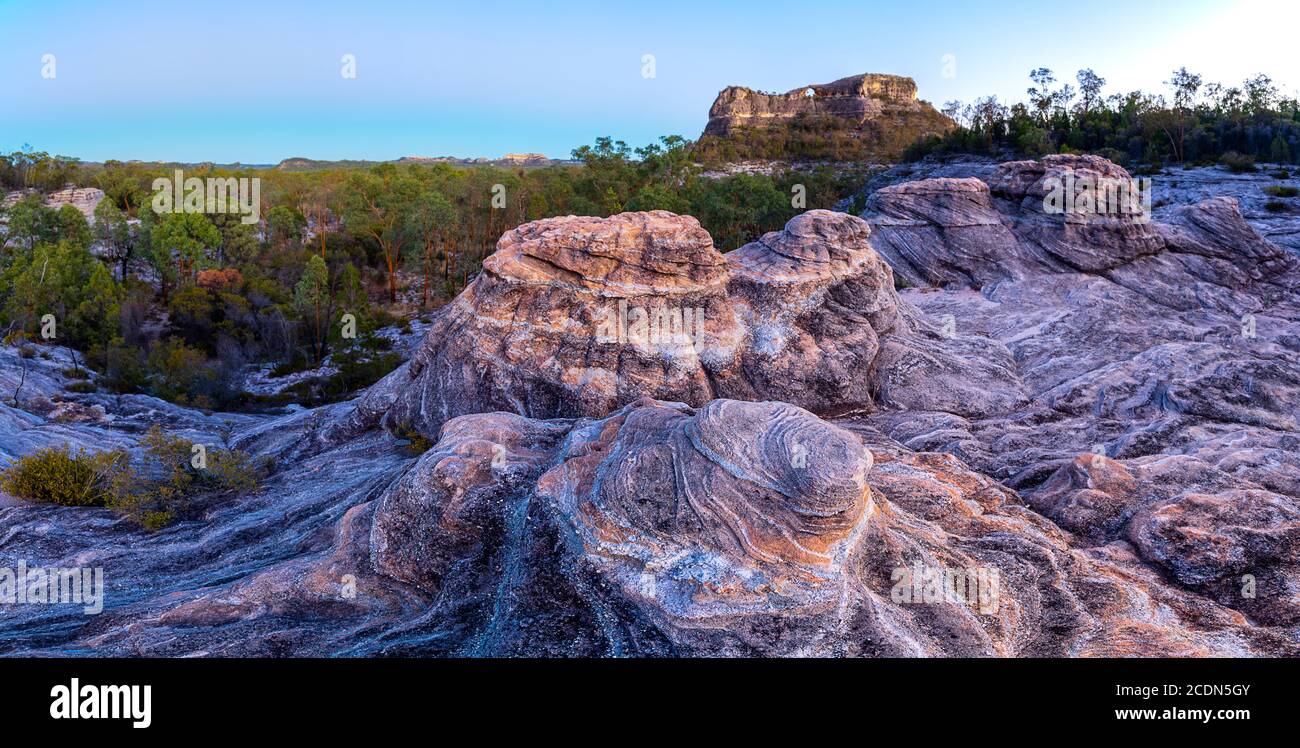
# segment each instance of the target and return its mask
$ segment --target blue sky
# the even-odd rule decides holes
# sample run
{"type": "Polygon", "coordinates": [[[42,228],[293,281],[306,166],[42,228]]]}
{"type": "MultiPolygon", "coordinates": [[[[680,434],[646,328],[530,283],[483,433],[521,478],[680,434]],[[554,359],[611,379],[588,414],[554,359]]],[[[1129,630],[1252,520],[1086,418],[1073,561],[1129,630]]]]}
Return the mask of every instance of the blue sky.
{"type": "Polygon", "coordinates": [[[507,152],[539,152],[557,158],[605,133],[638,145],[668,133],[698,137],[715,93],[730,83],[780,91],[861,72],[893,72],[917,79],[921,97],[937,103],[992,93],[1013,101],[1023,98],[1029,69],[1043,65],[1071,78],[1079,67],[1091,67],[1108,80],[1108,90],[1156,89],[1181,64],[1212,79],[1237,84],[1248,75],[1266,71],[1292,96],[1300,84],[1300,56],[1293,53],[1300,6],[1295,0],[1020,2],[735,2],[438,2],[225,2],[219,3],[0,1],[0,150],[24,145],[88,160],[127,159],[272,163],[286,157],[391,159],[407,155],[498,156],[507,152]],[[341,76],[343,54],[356,55],[356,79],[341,76]],[[56,77],[42,78],[42,56],[54,54],[56,77]],[[642,77],[645,54],[654,55],[655,77],[642,77]],[[944,55],[955,58],[955,77],[944,77],[944,55]]]}

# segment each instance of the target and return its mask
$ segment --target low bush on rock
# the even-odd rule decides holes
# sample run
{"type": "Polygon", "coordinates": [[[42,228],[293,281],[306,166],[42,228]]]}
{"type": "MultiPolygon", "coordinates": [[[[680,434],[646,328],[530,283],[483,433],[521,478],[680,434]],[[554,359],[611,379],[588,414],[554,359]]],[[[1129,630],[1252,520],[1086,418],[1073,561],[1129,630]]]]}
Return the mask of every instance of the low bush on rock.
{"type": "Polygon", "coordinates": [[[1251,156],[1232,151],[1225,152],[1219,161],[1233,173],[1247,173],[1256,171],[1255,158],[1251,156]]]}
{"type": "Polygon", "coordinates": [[[114,453],[88,453],[83,450],[74,453],[68,445],[60,447],[48,448],[22,457],[0,474],[0,488],[13,495],[30,501],[67,506],[103,506],[107,492],[108,474],[116,462],[114,453]]]}
{"type": "Polygon", "coordinates": [[[143,458],[134,462],[125,448],[93,453],[81,450],[74,453],[69,446],[47,448],[22,457],[0,473],[0,488],[19,498],[34,502],[71,506],[104,506],[116,511],[151,531],[160,529],[191,508],[194,498],[207,494],[225,493],[239,495],[257,490],[264,469],[245,453],[237,450],[202,450],[203,460],[197,460],[193,441],[173,436],[154,425],[142,440],[143,458]]]}

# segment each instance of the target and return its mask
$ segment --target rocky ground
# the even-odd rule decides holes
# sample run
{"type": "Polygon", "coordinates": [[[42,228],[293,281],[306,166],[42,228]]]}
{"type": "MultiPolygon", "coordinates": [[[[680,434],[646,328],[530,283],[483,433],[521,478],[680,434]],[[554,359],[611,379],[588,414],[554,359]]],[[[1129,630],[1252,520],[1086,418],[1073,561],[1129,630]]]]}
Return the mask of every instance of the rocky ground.
{"type": "MultiPolygon", "coordinates": [[[[1294,656],[1300,653],[1300,447],[1300,278],[1293,219],[1252,206],[1258,183],[1205,170],[1180,174],[1152,220],[1044,213],[1044,179],[1065,174],[1127,176],[1100,158],[1050,157],[1044,161],[978,165],[978,179],[954,169],[876,186],[863,217],[812,210],[758,241],[723,255],[695,220],[662,212],[540,221],[509,232],[467,291],[440,311],[410,361],[355,400],[278,417],[206,415],[137,396],[61,395],[60,361],[29,358],[23,397],[0,406],[0,460],[50,444],[131,445],[150,423],[275,459],[277,469],[258,491],[151,534],[102,510],[0,503],[0,565],[103,566],[109,590],[102,615],[60,606],[0,606],[0,653],[49,655],[365,655],[1294,656]],[[413,432],[429,440],[427,452],[412,453],[413,432]]],[[[22,359],[0,350],[0,392],[12,393],[22,359]]]]}
{"type": "MultiPolygon", "coordinates": [[[[1230,197],[1237,200],[1243,217],[1263,236],[1276,244],[1300,251],[1300,199],[1273,199],[1264,189],[1276,185],[1300,188],[1300,170],[1292,165],[1259,164],[1255,172],[1235,173],[1222,166],[1198,167],[1169,167],[1149,176],[1153,191],[1152,200],[1155,218],[1162,219],[1176,206],[1196,203],[1212,197],[1230,197]],[[1281,203],[1286,209],[1276,212],[1268,210],[1265,206],[1271,201],[1281,203]]],[[[880,171],[869,179],[860,194],[844,202],[843,208],[854,202],[861,202],[878,189],[903,182],[943,177],[987,179],[1002,162],[994,159],[965,157],[945,160],[931,159],[897,165],[880,171]]]]}

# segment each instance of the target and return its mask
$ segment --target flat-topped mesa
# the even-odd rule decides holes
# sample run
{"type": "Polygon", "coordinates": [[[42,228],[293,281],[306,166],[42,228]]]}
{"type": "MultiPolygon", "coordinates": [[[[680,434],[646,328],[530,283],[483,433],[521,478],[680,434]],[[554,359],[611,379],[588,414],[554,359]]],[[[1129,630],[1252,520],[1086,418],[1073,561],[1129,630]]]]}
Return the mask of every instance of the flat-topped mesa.
{"type": "Polygon", "coordinates": [[[859,124],[881,116],[889,106],[917,107],[915,82],[907,77],[879,74],[864,74],[841,79],[828,84],[809,84],[782,94],[768,94],[737,86],[728,87],[719,94],[710,110],[709,121],[705,130],[706,135],[727,136],[738,126],[765,127],[787,122],[801,115],[817,115],[841,118],[859,124]]]}
{"type": "Polygon", "coordinates": [[[916,99],[917,89],[915,82],[909,77],[887,74],[869,73],[842,78],[825,85],[810,85],[799,91],[806,95],[806,89],[811,89],[815,96],[826,97],[849,96],[860,96],[884,98],[901,101],[911,101],[916,99]]]}
{"type": "Polygon", "coordinates": [[[827,84],[809,84],[783,94],[769,94],[734,85],[720,92],[710,110],[709,119],[699,144],[704,157],[732,161],[745,159],[807,161],[896,161],[917,141],[947,132],[957,125],[926,102],[917,98],[917,87],[912,79],[896,75],[868,74],[847,77],[827,84]]]}
{"type": "Polygon", "coordinates": [[[412,360],[369,390],[357,405],[351,427],[368,428],[381,420],[398,433],[413,430],[435,439],[443,422],[464,414],[505,411],[536,418],[602,417],[643,396],[697,406],[719,397],[741,400],[781,400],[817,413],[875,407],[874,388],[888,388],[893,406],[907,403],[905,394],[937,367],[958,370],[958,360],[923,343],[927,336],[943,344],[914,313],[904,316],[889,268],[867,243],[870,227],[858,217],[816,209],[790,220],[785,229],[723,256],[695,219],[660,211],[599,218],[574,216],[536,221],[507,232],[477,278],[438,315],[412,360]],[[876,358],[888,339],[893,363],[912,375],[902,378],[894,365],[876,367],[876,358]],[[904,353],[927,348],[919,358],[904,353]]]}

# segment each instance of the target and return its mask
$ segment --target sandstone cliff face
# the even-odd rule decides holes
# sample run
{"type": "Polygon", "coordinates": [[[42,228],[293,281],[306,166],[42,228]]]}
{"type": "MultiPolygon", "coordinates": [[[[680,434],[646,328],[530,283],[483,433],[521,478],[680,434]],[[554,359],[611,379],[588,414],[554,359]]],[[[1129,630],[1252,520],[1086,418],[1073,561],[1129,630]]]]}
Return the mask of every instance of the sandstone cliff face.
{"type": "Polygon", "coordinates": [[[862,74],[841,79],[828,84],[809,84],[782,94],[769,94],[738,86],[731,86],[720,92],[711,107],[704,135],[726,139],[738,135],[745,129],[769,130],[789,127],[798,120],[814,123],[820,120],[832,127],[847,127],[863,140],[861,150],[883,156],[897,156],[906,145],[928,134],[939,134],[953,127],[954,123],[925,102],[917,100],[917,88],[912,78],[881,74],[862,74]]]}
{"type": "MultiPolygon", "coordinates": [[[[0,651],[45,654],[71,649],[117,655],[1300,656],[1300,269],[1294,256],[1258,236],[1227,198],[1179,207],[1160,221],[1047,215],[1040,208],[1046,174],[1120,172],[1095,158],[1006,163],[983,179],[937,179],[879,191],[865,219],[814,210],[735,252],[720,254],[694,220],[666,213],[550,219],[508,233],[471,288],[440,313],[412,361],[355,401],[269,420],[246,416],[233,443],[282,464],[261,493],[212,510],[202,521],[147,535],[91,510],[0,505],[0,566],[16,554],[48,565],[113,564],[108,610],[88,623],[48,609],[23,609],[0,651]],[[618,309],[668,309],[667,338],[631,326],[618,309]],[[699,337],[672,326],[672,308],[705,309],[699,337]],[[919,284],[944,285],[896,292],[884,258],[919,284]],[[421,432],[433,446],[413,457],[394,436],[421,432]]],[[[133,441],[139,434],[2,406],[0,432],[19,453],[44,439],[133,441]]],[[[173,428],[212,429],[201,415],[175,408],[164,414],[173,428]]],[[[43,391],[58,367],[37,365],[32,386],[43,391]]]]}
{"type": "MultiPolygon", "coordinates": [[[[65,205],[71,205],[84,215],[87,220],[93,222],[94,218],[94,210],[104,198],[104,192],[96,188],[71,186],[51,193],[43,201],[45,206],[56,210],[65,205]]],[[[33,189],[26,190],[16,190],[4,195],[0,202],[0,208],[11,208],[20,200],[27,196],[40,193],[33,189]]]]}
{"type": "Polygon", "coordinates": [[[916,86],[912,79],[899,76],[876,74],[865,74],[841,79],[828,84],[812,84],[781,94],[768,94],[737,86],[728,87],[720,93],[711,107],[705,134],[726,136],[736,127],[766,127],[789,121],[800,115],[830,116],[844,119],[858,125],[882,115],[887,109],[917,107],[921,106],[916,100],[916,86]]]}

